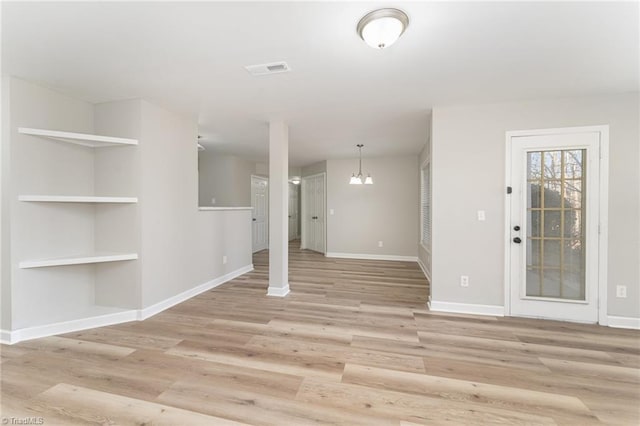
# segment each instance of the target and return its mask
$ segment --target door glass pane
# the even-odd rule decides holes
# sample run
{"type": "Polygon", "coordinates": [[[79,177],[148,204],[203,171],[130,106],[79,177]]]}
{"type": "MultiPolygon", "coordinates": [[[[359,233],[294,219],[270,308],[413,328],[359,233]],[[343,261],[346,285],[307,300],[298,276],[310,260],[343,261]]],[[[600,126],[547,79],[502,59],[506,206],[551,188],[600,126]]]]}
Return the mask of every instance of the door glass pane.
{"type": "Polygon", "coordinates": [[[528,182],[527,188],[528,186],[527,195],[527,207],[535,209],[542,207],[541,198],[540,184],[538,181],[528,182]]]}
{"type": "Polygon", "coordinates": [[[582,180],[566,179],[563,184],[564,186],[564,196],[565,204],[569,204],[566,206],[578,209],[583,205],[582,194],[582,180]]]}
{"type": "Polygon", "coordinates": [[[537,210],[529,209],[529,222],[527,226],[527,237],[541,237],[541,211],[537,210]]]}
{"type": "Polygon", "coordinates": [[[561,229],[561,218],[562,214],[561,210],[553,210],[543,209],[544,226],[543,230],[544,234],[543,237],[559,237],[561,229]]]}
{"type": "Polygon", "coordinates": [[[585,175],[584,170],[586,150],[566,150],[536,151],[527,153],[527,202],[526,241],[524,245],[527,260],[526,295],[532,297],[545,297],[578,300],[585,300],[585,254],[583,248],[585,237],[585,220],[584,201],[585,175]]]}
{"type": "Polygon", "coordinates": [[[562,151],[543,151],[544,159],[544,166],[543,177],[546,181],[546,179],[559,179],[561,175],[562,165],[562,151]]]}
{"type": "Polygon", "coordinates": [[[545,189],[542,195],[543,201],[543,206],[546,208],[560,208],[562,204],[562,192],[561,183],[562,181],[558,179],[548,180],[544,179],[544,187],[545,189]]]}

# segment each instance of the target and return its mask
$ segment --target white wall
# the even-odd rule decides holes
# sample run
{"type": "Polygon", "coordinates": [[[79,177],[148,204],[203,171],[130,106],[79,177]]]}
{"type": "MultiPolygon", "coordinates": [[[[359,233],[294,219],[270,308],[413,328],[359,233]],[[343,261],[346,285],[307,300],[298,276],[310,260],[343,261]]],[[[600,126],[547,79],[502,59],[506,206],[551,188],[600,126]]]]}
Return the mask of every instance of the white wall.
{"type": "Polygon", "coordinates": [[[638,93],[608,96],[439,108],[433,110],[432,148],[433,186],[433,269],[432,298],[437,301],[493,305],[504,305],[504,278],[503,269],[505,245],[504,238],[505,172],[505,131],[609,124],[610,128],[608,315],[640,317],[640,273],[637,262],[640,257],[639,154],[639,124],[638,93]],[[615,286],[619,284],[628,285],[628,298],[620,299],[615,297],[615,286]],[[462,289],[458,282],[462,274],[470,276],[470,287],[462,289]],[[476,221],[476,210],[486,210],[486,222],[476,221]]]}
{"type": "Polygon", "coordinates": [[[340,253],[416,257],[419,238],[419,198],[415,196],[419,191],[419,169],[417,156],[400,157],[363,158],[363,174],[371,173],[374,185],[349,185],[349,179],[358,166],[358,159],[338,160],[327,160],[327,209],[334,209],[334,215],[327,215],[327,253],[340,253]],[[378,247],[378,241],[383,241],[383,248],[378,247]]]}

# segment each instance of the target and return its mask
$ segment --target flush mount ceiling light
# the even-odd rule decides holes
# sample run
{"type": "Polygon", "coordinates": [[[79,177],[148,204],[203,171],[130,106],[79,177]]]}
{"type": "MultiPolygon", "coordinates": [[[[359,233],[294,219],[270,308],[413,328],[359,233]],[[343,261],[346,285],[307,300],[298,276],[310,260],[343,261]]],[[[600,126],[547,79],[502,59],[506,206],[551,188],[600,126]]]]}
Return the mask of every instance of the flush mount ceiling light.
{"type": "Polygon", "coordinates": [[[357,175],[353,173],[350,179],[349,184],[355,184],[359,185],[363,184],[373,184],[372,178],[369,173],[363,183],[362,166],[362,158],[361,151],[364,144],[359,144],[355,145],[359,148],[359,172],[357,175]]]}
{"type": "Polygon", "coordinates": [[[369,46],[379,49],[383,49],[394,44],[406,29],[409,23],[409,18],[403,11],[391,8],[386,8],[373,11],[364,16],[359,22],[357,26],[357,31],[359,35],[369,46]]]}

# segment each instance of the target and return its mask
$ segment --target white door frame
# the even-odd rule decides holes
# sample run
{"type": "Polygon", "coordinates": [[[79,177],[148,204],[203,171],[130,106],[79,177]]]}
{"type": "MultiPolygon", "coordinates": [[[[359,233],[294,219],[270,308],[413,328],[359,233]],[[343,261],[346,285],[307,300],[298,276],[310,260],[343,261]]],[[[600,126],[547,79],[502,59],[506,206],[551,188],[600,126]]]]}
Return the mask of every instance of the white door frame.
{"type": "MultiPolygon", "coordinates": [[[[608,209],[609,153],[609,125],[590,126],[512,131],[506,132],[505,187],[512,187],[511,178],[512,169],[511,164],[512,158],[511,137],[570,134],[598,132],[600,136],[599,163],[599,180],[597,188],[599,195],[599,211],[598,260],[598,324],[605,326],[608,325],[607,293],[608,287],[607,273],[608,259],[608,209]]],[[[511,208],[510,195],[506,195],[505,202],[505,214],[504,235],[505,247],[504,270],[504,316],[511,316],[511,252],[512,248],[511,239],[511,208]]]]}
{"type": "Polygon", "coordinates": [[[327,248],[326,240],[327,230],[327,205],[326,201],[327,195],[327,181],[325,172],[321,172],[313,175],[305,176],[301,178],[301,206],[300,217],[302,221],[301,224],[301,249],[305,249],[307,247],[306,240],[306,228],[305,221],[301,218],[304,218],[306,214],[306,183],[307,179],[316,178],[322,175],[324,184],[324,205],[325,209],[324,220],[324,226],[323,241],[324,253],[326,256],[327,248]]]}

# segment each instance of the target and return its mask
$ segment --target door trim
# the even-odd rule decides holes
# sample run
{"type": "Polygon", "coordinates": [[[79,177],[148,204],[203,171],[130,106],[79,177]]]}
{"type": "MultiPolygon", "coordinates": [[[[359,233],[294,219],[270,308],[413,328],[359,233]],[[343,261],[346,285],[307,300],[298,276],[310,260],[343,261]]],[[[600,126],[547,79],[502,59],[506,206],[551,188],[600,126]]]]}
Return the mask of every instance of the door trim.
{"type": "MultiPolygon", "coordinates": [[[[598,208],[599,212],[598,257],[598,324],[608,326],[608,307],[607,303],[608,287],[608,199],[609,177],[609,125],[589,126],[511,131],[506,131],[505,174],[505,195],[507,187],[511,187],[511,157],[512,153],[511,144],[511,137],[570,134],[579,133],[599,133],[600,137],[599,150],[599,181],[597,187],[599,198],[598,208]]],[[[510,195],[506,194],[504,208],[504,239],[505,243],[504,258],[504,316],[511,316],[511,284],[510,280],[511,272],[511,209],[510,195]]]]}

